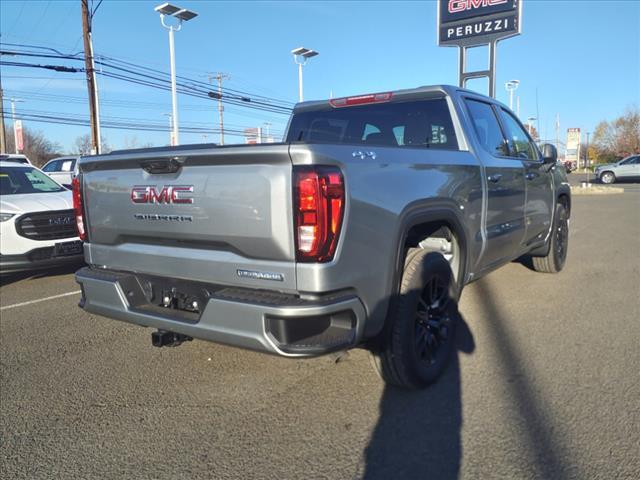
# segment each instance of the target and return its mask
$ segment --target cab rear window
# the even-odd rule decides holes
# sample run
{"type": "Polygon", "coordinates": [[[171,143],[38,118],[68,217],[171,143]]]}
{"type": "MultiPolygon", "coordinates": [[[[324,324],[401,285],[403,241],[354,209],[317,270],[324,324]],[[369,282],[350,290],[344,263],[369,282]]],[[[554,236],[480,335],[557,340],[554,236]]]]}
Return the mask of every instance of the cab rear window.
{"type": "Polygon", "coordinates": [[[458,143],[447,103],[445,98],[428,100],[371,104],[318,111],[301,112],[294,115],[289,130],[287,141],[291,143],[321,143],[383,146],[458,150],[458,143]]]}

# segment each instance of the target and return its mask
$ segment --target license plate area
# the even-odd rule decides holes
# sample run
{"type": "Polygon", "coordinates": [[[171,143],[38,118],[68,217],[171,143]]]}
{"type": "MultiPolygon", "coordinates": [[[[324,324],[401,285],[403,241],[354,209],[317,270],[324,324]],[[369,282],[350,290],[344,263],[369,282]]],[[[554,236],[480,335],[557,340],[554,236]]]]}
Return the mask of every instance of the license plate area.
{"type": "Polygon", "coordinates": [[[197,323],[212,293],[211,286],[195,282],[191,282],[169,278],[163,278],[138,274],[139,275],[128,275],[120,279],[119,282],[127,299],[130,308],[134,311],[143,311],[175,320],[184,321],[190,323],[197,323]]]}
{"type": "Polygon", "coordinates": [[[61,257],[77,255],[81,255],[83,252],[83,241],[72,241],[70,242],[63,242],[54,244],[54,248],[53,257],[61,257]]]}

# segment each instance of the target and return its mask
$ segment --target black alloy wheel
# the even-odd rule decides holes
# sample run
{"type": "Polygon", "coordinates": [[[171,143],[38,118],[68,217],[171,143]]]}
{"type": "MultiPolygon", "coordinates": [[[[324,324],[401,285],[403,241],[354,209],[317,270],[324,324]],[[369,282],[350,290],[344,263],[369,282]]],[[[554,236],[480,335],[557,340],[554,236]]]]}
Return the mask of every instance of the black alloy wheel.
{"type": "Polygon", "coordinates": [[[449,339],[449,332],[451,320],[448,308],[450,300],[447,286],[444,279],[439,276],[431,278],[423,290],[417,304],[415,336],[416,355],[420,361],[425,362],[430,366],[434,364],[445,350],[444,346],[449,339]]]}

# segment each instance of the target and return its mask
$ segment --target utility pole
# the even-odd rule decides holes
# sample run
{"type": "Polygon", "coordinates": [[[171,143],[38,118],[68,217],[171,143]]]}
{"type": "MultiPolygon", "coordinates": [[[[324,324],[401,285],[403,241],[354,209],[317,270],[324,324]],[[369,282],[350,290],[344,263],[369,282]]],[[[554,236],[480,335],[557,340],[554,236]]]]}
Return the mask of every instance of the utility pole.
{"type": "Polygon", "coordinates": [[[270,122],[264,122],[263,124],[266,128],[266,141],[270,143],[272,141],[270,133],[270,128],[272,125],[272,123],[270,122]]]}
{"type": "Polygon", "coordinates": [[[3,98],[4,100],[1,79],[1,74],[0,76],[0,153],[4,154],[7,153],[6,149],[6,135],[4,117],[3,98]]]}
{"type": "Polygon", "coordinates": [[[169,121],[169,128],[170,146],[175,146],[173,124],[173,118],[172,113],[164,113],[163,115],[168,117],[169,121]]]}
{"type": "Polygon", "coordinates": [[[220,137],[219,144],[224,146],[224,126],[223,117],[224,107],[222,103],[222,81],[225,79],[230,79],[229,75],[225,74],[221,72],[217,72],[215,76],[210,75],[208,76],[210,84],[213,84],[213,79],[217,80],[218,86],[217,96],[218,102],[219,121],[220,127],[220,137]]]}
{"type": "Polygon", "coordinates": [[[95,74],[91,33],[92,29],[90,12],[88,6],[88,0],[81,0],[82,14],[82,21],[84,44],[85,67],[86,73],[90,112],[90,121],[92,144],[95,154],[101,154],[100,135],[100,128],[97,89],[97,84],[95,74]]]}

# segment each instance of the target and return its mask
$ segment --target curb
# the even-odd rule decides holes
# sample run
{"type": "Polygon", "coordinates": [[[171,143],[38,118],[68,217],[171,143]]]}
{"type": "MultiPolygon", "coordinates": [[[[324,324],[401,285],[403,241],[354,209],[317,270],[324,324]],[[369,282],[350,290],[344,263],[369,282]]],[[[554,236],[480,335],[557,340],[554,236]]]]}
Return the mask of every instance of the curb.
{"type": "Polygon", "coordinates": [[[612,187],[594,186],[592,185],[587,187],[573,186],[571,188],[571,195],[598,195],[615,194],[619,194],[624,193],[624,189],[617,187],[612,187]]]}

